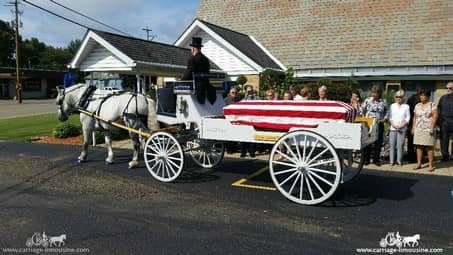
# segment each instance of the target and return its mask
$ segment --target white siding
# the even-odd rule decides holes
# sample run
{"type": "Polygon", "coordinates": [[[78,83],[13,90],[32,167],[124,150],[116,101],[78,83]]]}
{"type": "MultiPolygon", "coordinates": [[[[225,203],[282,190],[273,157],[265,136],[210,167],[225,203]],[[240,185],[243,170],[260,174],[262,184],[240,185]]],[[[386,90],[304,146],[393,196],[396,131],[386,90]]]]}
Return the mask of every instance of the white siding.
{"type": "Polygon", "coordinates": [[[100,45],[96,43],[96,46],[92,48],[92,49],[84,59],[82,63],[80,63],[80,70],[88,69],[92,69],[115,68],[123,68],[127,67],[127,65],[105,48],[100,45]]]}
{"type": "MultiPolygon", "coordinates": [[[[228,73],[231,72],[247,73],[252,72],[256,72],[256,70],[230,51],[226,47],[222,45],[208,34],[200,29],[194,36],[197,37],[201,37],[203,42],[204,47],[202,49],[203,53],[214,63],[222,70],[228,73]]],[[[189,45],[185,45],[185,47],[190,47],[189,45]]]]}

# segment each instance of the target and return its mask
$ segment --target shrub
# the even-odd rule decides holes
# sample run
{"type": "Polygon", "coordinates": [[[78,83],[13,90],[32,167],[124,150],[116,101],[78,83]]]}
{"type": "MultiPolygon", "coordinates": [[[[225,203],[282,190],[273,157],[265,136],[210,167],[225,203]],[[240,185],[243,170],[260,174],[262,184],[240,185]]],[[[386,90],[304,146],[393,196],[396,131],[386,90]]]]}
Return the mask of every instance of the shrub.
{"type": "Polygon", "coordinates": [[[56,126],[52,133],[54,137],[59,138],[65,138],[73,136],[77,136],[77,135],[81,134],[82,130],[80,125],[78,125],[70,123],[61,123],[56,126]]]}

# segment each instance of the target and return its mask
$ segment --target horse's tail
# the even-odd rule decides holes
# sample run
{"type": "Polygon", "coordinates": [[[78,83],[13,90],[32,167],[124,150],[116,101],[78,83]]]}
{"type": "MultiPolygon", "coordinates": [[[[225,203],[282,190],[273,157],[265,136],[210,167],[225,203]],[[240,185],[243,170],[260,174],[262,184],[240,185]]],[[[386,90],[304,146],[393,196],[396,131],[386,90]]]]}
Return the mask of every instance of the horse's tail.
{"type": "Polygon", "coordinates": [[[147,126],[150,131],[151,131],[159,129],[159,124],[157,118],[156,108],[155,101],[149,97],[147,97],[148,105],[148,109],[147,126]]]}

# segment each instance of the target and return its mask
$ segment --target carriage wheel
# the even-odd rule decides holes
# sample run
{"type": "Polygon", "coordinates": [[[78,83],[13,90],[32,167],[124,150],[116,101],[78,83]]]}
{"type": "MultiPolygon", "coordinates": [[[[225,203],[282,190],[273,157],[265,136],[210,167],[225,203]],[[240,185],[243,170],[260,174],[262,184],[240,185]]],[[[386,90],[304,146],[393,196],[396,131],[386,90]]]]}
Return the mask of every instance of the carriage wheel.
{"type": "Polygon", "coordinates": [[[336,190],[339,184],[341,176],[341,164],[335,149],[328,140],[318,134],[311,131],[301,130],[284,134],[275,144],[271,152],[269,162],[270,174],[277,189],[287,198],[296,203],[307,205],[312,205],[321,203],[328,199],[336,190]]]}
{"type": "Polygon", "coordinates": [[[364,164],[363,150],[342,150],[339,152],[339,156],[341,160],[342,164],[342,172],[343,174],[342,179],[342,183],[344,183],[348,182],[352,180],[360,173],[363,168],[364,164]]]}
{"type": "Polygon", "coordinates": [[[155,179],[164,182],[169,182],[173,181],[181,174],[184,163],[184,156],[183,151],[179,143],[173,135],[165,132],[157,132],[150,136],[146,141],[144,155],[144,159],[148,170],[155,179]]]}
{"type": "Polygon", "coordinates": [[[224,145],[222,142],[218,142],[210,141],[202,139],[194,139],[196,140],[186,142],[189,149],[189,153],[194,162],[198,165],[205,169],[211,169],[220,164],[224,156],[224,145]]]}

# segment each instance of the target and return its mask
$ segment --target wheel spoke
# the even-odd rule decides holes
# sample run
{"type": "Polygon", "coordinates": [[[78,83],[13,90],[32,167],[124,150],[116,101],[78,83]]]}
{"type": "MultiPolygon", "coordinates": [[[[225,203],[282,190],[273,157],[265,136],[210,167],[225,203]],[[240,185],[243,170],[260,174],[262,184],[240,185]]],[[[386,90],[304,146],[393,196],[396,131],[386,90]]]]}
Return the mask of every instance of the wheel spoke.
{"type": "Polygon", "coordinates": [[[282,152],[280,150],[276,149],[276,152],[282,156],[295,164],[297,164],[297,162],[293,159],[292,159],[282,152]]]}
{"type": "Polygon", "coordinates": [[[299,144],[296,139],[296,136],[293,136],[294,143],[296,147],[297,156],[299,161],[302,161],[301,152],[300,154],[299,144]]]}
{"type": "Polygon", "coordinates": [[[306,152],[307,143],[306,145],[307,139],[307,135],[304,135],[304,144],[302,158],[302,162],[305,162],[306,152]]]}
{"type": "Polygon", "coordinates": [[[172,160],[168,160],[169,163],[175,167],[177,168],[175,169],[179,169],[179,165],[178,165],[174,162],[172,160]]]}
{"type": "Polygon", "coordinates": [[[289,191],[290,196],[291,195],[294,188],[299,179],[299,178],[301,175],[300,171],[296,177],[295,181],[294,181],[292,186],[291,187],[289,191]]]}
{"type": "Polygon", "coordinates": [[[298,167],[294,164],[290,164],[285,162],[277,161],[272,161],[272,163],[286,166],[293,167],[293,168],[298,167]]]}
{"type": "Polygon", "coordinates": [[[306,157],[304,162],[308,161],[309,159],[310,161],[310,158],[319,141],[320,140],[316,140],[315,145],[314,143],[314,147],[313,145],[310,151],[308,156],[306,157]]]}
{"type": "Polygon", "coordinates": [[[309,167],[308,169],[311,171],[319,172],[327,174],[336,175],[336,172],[334,172],[322,169],[309,167]]]}
{"type": "Polygon", "coordinates": [[[156,157],[158,156],[158,154],[146,152],[146,155],[148,155],[156,157]]]}
{"type": "Polygon", "coordinates": [[[303,195],[304,179],[304,174],[301,174],[300,183],[301,183],[300,186],[300,199],[303,200],[303,195]]]}
{"type": "Polygon", "coordinates": [[[290,168],[292,169],[283,170],[278,172],[274,172],[274,175],[279,175],[285,173],[292,172],[297,170],[297,168],[290,168]]]}
{"type": "Polygon", "coordinates": [[[309,166],[311,163],[312,162],[321,156],[327,151],[329,150],[329,147],[327,147],[327,148],[322,151],[322,152],[318,154],[307,163],[309,166]]]}
{"type": "Polygon", "coordinates": [[[158,167],[159,162],[156,162],[149,170],[149,171],[153,171],[156,167],[157,165],[158,167]]]}
{"type": "Polygon", "coordinates": [[[155,147],[156,148],[158,149],[158,152],[162,152],[162,151],[161,147],[157,144],[156,143],[154,139],[151,140],[153,144],[155,147]]]}
{"type": "Polygon", "coordinates": [[[206,153],[206,158],[209,166],[210,164],[211,166],[211,163],[210,158],[208,153],[206,153]]]}
{"type": "Polygon", "coordinates": [[[308,176],[307,178],[305,178],[307,184],[307,188],[308,188],[311,199],[312,200],[314,200],[314,198],[311,187],[308,176]]]}
{"type": "Polygon", "coordinates": [[[153,162],[157,160],[158,159],[155,158],[145,161],[149,163],[152,162],[153,162]]]}
{"type": "Polygon", "coordinates": [[[167,156],[176,155],[174,154],[178,154],[181,152],[178,150],[171,153],[168,153],[167,156]]]}
{"type": "Polygon", "coordinates": [[[293,177],[300,172],[295,171],[297,172],[295,172],[288,177],[281,183],[279,184],[280,188],[282,186],[293,177]]]}
{"type": "Polygon", "coordinates": [[[293,158],[297,160],[297,156],[295,155],[293,151],[290,147],[286,142],[284,139],[283,141],[282,141],[287,150],[290,152],[293,157],[293,158]]]}
{"type": "Polygon", "coordinates": [[[319,185],[314,179],[311,175],[309,171],[308,173],[308,176],[312,181],[316,187],[322,194],[324,197],[325,195],[325,193],[319,185]]]}
{"type": "Polygon", "coordinates": [[[168,178],[170,178],[170,173],[168,169],[167,165],[164,161],[164,165],[163,163],[165,171],[167,174],[168,178]]]}
{"type": "Polygon", "coordinates": [[[167,157],[167,159],[178,160],[178,161],[182,161],[182,159],[181,158],[173,157],[167,157]]]}
{"type": "Polygon", "coordinates": [[[309,167],[323,165],[336,162],[336,159],[330,159],[332,160],[322,161],[314,164],[310,164],[309,167]]]}
{"type": "Polygon", "coordinates": [[[335,184],[331,183],[324,178],[320,176],[314,172],[310,172],[310,175],[312,175],[316,177],[320,180],[322,181],[331,187],[335,184]]]}
{"type": "Polygon", "coordinates": [[[176,173],[172,166],[171,166],[169,162],[170,162],[172,161],[167,161],[167,165],[168,169],[172,172],[173,175],[172,176],[176,175],[176,173]]]}
{"type": "Polygon", "coordinates": [[[156,148],[150,144],[149,143],[148,148],[157,153],[159,153],[159,149],[157,148],[156,148]]]}
{"type": "Polygon", "coordinates": [[[158,163],[158,169],[156,173],[156,175],[161,176],[159,174],[161,171],[161,167],[162,163],[160,160],[158,163]]]}

